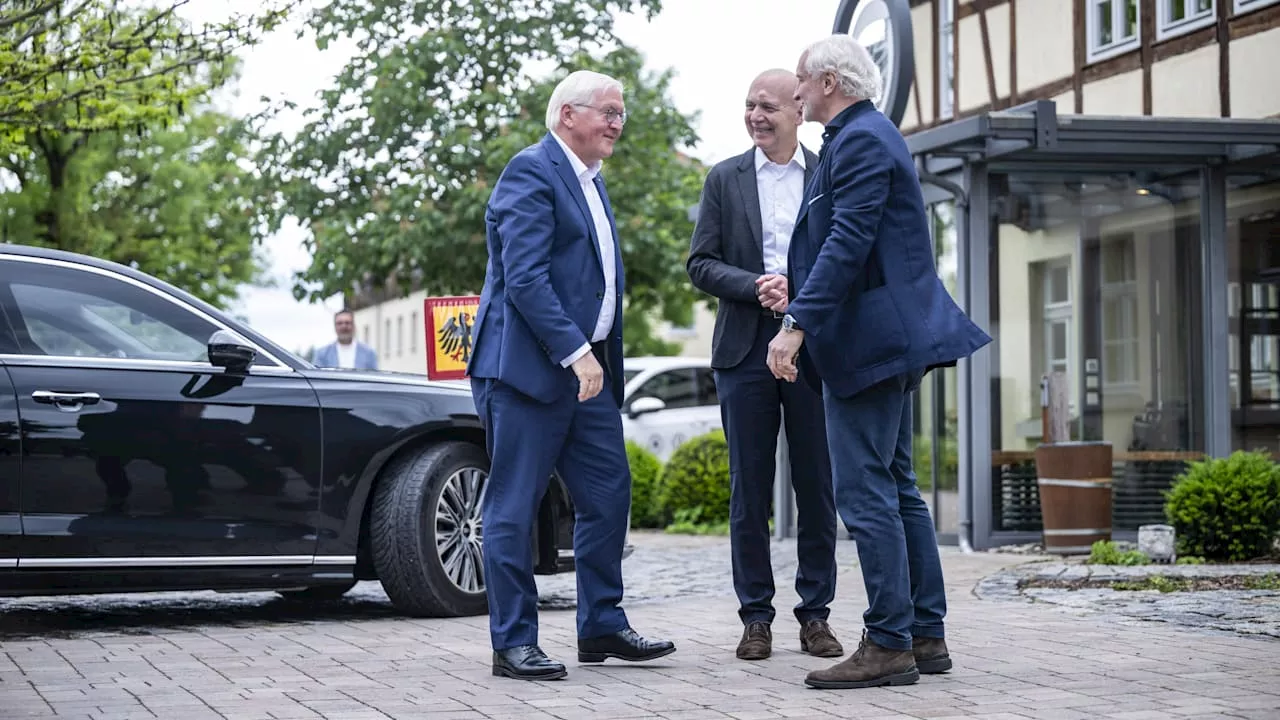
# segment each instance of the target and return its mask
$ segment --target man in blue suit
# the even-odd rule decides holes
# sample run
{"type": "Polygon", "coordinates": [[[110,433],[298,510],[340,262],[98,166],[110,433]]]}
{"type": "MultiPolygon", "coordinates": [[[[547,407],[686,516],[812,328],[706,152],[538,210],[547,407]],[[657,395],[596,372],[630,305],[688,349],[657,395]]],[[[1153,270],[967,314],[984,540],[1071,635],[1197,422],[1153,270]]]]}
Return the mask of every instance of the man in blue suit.
{"type": "Polygon", "coordinates": [[[373,349],[355,339],[355,327],[353,314],[350,310],[344,309],[336,313],[334,319],[336,342],[320,347],[315,351],[313,362],[317,367],[330,368],[366,369],[377,370],[377,355],[373,349]]]}
{"type": "Polygon", "coordinates": [[[548,658],[538,645],[537,596],[530,545],[536,513],[553,471],[560,472],[576,509],[574,546],[578,584],[578,662],[602,662],[609,657],[632,661],[652,660],[675,651],[673,642],[646,640],[632,630],[620,605],[623,593],[621,566],[630,505],[630,480],[619,409],[623,399],[622,346],[623,271],[614,219],[600,170],[620,136],[627,117],[620,82],[601,74],[580,70],[567,76],[554,90],[546,111],[547,136],[519,153],[508,164],[494,187],[486,213],[488,263],[474,331],[475,343],[468,369],[476,406],[487,437],[491,467],[482,505],[484,562],[495,675],[531,680],[559,679],[567,675],[564,665],[548,658]]]}
{"type": "Polygon", "coordinates": [[[855,539],[869,603],[861,647],[845,661],[807,675],[806,685],[823,688],[855,688],[915,683],[921,673],[946,672],[952,665],[944,638],[945,594],[941,566],[930,512],[918,490],[912,466],[911,394],[929,369],[956,363],[992,340],[957,307],[936,275],[934,249],[918,177],[910,152],[900,132],[869,100],[880,94],[881,74],[867,51],[843,33],[815,42],[800,56],[797,97],[804,105],[805,118],[825,124],[819,167],[800,211],[789,254],[794,289],[781,329],[769,346],[768,364],[777,377],[795,381],[798,361],[809,363],[821,379],[838,512],[855,539]]]}

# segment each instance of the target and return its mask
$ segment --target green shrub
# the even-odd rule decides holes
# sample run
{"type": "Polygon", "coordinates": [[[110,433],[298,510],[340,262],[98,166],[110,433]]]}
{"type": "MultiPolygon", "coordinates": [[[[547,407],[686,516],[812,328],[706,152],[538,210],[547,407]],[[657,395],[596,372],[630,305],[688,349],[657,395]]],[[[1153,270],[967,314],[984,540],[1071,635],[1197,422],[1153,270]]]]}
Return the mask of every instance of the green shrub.
{"type": "Polygon", "coordinates": [[[716,523],[728,520],[730,491],[729,460],[728,446],[722,430],[717,430],[692,438],[677,448],[669,459],[660,476],[660,507],[666,517],[674,517],[681,510],[691,511],[701,507],[696,516],[701,523],[716,523]]]}
{"type": "Polygon", "coordinates": [[[1145,554],[1137,550],[1121,551],[1114,542],[1098,540],[1093,543],[1087,564],[1108,565],[1123,565],[1128,566],[1149,564],[1150,560],[1145,554]]]}
{"type": "Polygon", "coordinates": [[[664,524],[658,504],[659,479],[662,469],[662,464],[654,454],[646,448],[628,439],[626,443],[626,453],[631,476],[631,526],[635,528],[650,528],[659,527],[664,524]]]}
{"type": "MultiPolygon", "coordinates": [[[[932,438],[928,435],[914,435],[913,440],[912,460],[917,479],[919,490],[926,491],[933,489],[932,438]]],[[[944,437],[940,438],[942,450],[940,472],[941,476],[939,486],[940,490],[956,490],[958,486],[958,471],[959,467],[958,442],[954,437],[944,437]]]]}
{"type": "Polygon", "coordinates": [[[1280,527],[1280,465],[1274,463],[1266,453],[1237,451],[1227,458],[1214,458],[1191,463],[1167,494],[1165,510],[1168,521],[1175,528],[1179,555],[1201,557],[1212,560],[1243,561],[1270,554],[1280,527]]]}

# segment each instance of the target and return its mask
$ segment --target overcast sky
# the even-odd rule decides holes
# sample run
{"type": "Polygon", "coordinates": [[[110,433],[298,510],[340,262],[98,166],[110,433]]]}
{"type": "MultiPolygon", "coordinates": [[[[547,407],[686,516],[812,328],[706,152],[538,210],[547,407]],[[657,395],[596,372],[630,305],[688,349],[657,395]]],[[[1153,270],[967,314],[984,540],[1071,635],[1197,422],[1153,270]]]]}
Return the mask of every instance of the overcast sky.
{"type": "MultiPolygon", "coordinates": [[[[625,41],[643,51],[651,69],[675,68],[672,95],[677,108],[686,113],[700,112],[699,133],[702,141],[691,153],[709,164],[741,152],[751,146],[742,122],[743,97],[757,72],[773,67],[794,69],[803,46],[830,33],[838,0],[667,0],[665,10],[651,22],[634,15],[618,19],[618,32],[625,41]]],[[[225,99],[234,111],[247,114],[259,109],[261,96],[292,100],[302,108],[314,104],[316,95],[343,66],[351,46],[332,46],[321,53],[309,38],[295,38],[296,25],[274,32],[264,43],[244,53],[245,66],[237,97],[225,99]]],[[[290,228],[267,240],[266,249],[271,261],[269,272],[280,284],[276,289],[246,288],[236,312],[247,317],[251,325],[289,349],[300,350],[332,341],[331,317],[341,303],[337,296],[324,304],[294,301],[290,291],[292,274],[310,264],[300,230],[290,228]]],[[[245,12],[259,5],[257,0],[198,0],[185,8],[187,17],[199,20],[219,19],[234,11],[245,12]]],[[[801,129],[801,140],[816,151],[821,130],[811,122],[801,129]]],[[[302,124],[297,113],[281,118],[281,129],[293,129],[302,124]]]]}

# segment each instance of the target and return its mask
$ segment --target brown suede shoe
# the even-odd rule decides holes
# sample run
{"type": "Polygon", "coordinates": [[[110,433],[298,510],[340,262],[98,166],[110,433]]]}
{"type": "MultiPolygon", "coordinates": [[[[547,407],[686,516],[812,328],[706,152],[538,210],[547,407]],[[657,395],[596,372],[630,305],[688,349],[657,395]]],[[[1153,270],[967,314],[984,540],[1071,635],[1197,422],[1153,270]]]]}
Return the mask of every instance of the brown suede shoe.
{"type": "Polygon", "coordinates": [[[742,637],[736,651],[737,658],[745,660],[761,660],[769,657],[771,653],[772,636],[770,624],[762,621],[747,623],[744,629],[742,637]]]}
{"type": "Polygon", "coordinates": [[[951,669],[953,665],[944,638],[931,638],[913,637],[913,655],[920,673],[927,674],[945,673],[951,669]]]}
{"type": "Polygon", "coordinates": [[[805,683],[811,687],[823,689],[853,689],[889,685],[893,686],[915,684],[920,677],[912,652],[907,650],[899,651],[882,648],[869,638],[864,630],[858,649],[846,660],[828,668],[811,672],[805,677],[805,683]]]}
{"type": "Polygon", "coordinates": [[[817,657],[838,657],[844,654],[843,648],[826,621],[818,619],[807,621],[800,631],[800,645],[802,651],[817,657]]]}

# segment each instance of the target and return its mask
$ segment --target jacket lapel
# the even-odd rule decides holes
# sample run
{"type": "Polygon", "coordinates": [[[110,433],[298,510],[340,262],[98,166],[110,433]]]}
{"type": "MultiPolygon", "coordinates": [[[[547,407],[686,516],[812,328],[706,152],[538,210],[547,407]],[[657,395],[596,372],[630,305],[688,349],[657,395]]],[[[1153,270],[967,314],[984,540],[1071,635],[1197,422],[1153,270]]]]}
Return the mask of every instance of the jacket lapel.
{"type": "MultiPolygon", "coordinates": [[[[595,224],[580,183],[574,171],[572,164],[557,141],[549,133],[544,139],[544,144],[549,157],[557,169],[557,173],[574,198],[581,213],[591,239],[597,261],[603,263],[600,252],[600,242],[595,230],[595,224]]],[[[608,212],[611,225],[612,223],[612,214],[608,212]]]]}
{"type": "Polygon", "coordinates": [[[749,248],[749,258],[759,265],[763,272],[763,236],[760,204],[754,158],[754,148],[743,155],[738,167],[737,181],[747,219],[752,241],[749,248]]]}

